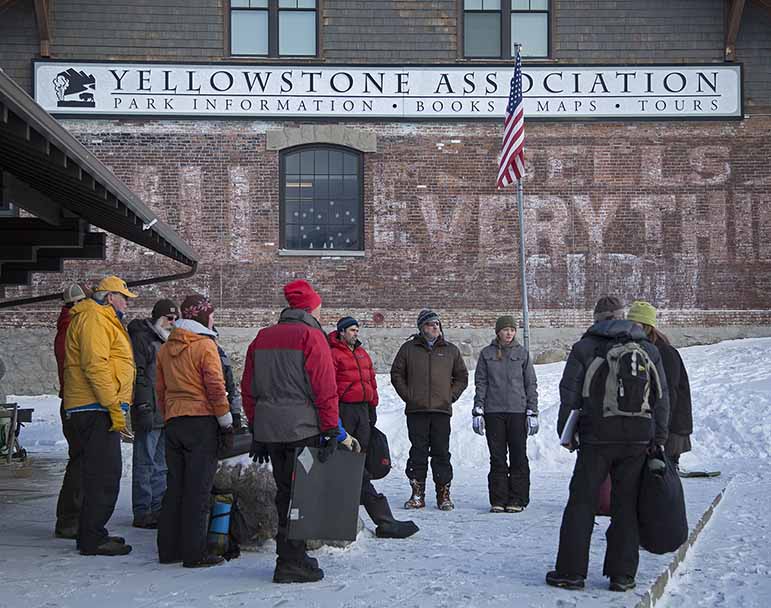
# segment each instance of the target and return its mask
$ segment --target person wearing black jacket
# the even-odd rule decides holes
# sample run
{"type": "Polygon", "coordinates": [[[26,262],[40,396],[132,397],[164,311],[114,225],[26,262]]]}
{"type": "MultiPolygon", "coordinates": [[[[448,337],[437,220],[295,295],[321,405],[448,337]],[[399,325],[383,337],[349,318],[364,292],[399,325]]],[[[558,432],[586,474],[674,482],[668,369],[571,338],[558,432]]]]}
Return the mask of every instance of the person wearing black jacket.
{"type": "MultiPolygon", "coordinates": [[[[546,575],[546,584],[571,589],[583,588],[588,568],[589,549],[600,485],[610,472],[612,484],[611,523],[606,533],[607,545],[603,573],[610,578],[610,590],[624,591],[634,588],[639,558],[639,534],[637,520],[638,484],[648,451],[655,446],[664,446],[668,436],[669,402],[666,378],[658,349],[648,340],[643,330],[633,322],[623,319],[623,305],[617,297],[604,297],[599,300],[595,309],[595,322],[571,349],[560,384],[560,404],[557,431],[561,436],[572,409],[581,411],[578,424],[578,455],[570,485],[570,493],[561,524],[559,547],[555,569],[546,575]],[[606,398],[586,390],[585,381],[596,360],[602,360],[611,346],[636,342],[651,362],[651,369],[645,368],[650,381],[649,412],[641,412],[630,418],[621,414],[605,417],[606,398]],[[600,411],[599,419],[590,413],[600,411]]],[[[642,365],[643,356],[634,359],[642,365]]]]}
{"type": "Polygon", "coordinates": [[[166,475],[165,438],[163,417],[157,408],[155,387],[156,371],[156,357],[159,349],[168,338],[174,322],[179,317],[179,309],[173,301],[161,298],[153,307],[150,319],[134,319],[128,326],[137,372],[131,414],[132,429],[134,434],[132,476],[132,490],[133,526],[138,528],[157,529],[162,500],[166,490],[166,475]]]}
{"type": "Polygon", "coordinates": [[[631,305],[626,318],[640,325],[652,343],[659,349],[668,383],[670,406],[669,434],[665,446],[665,453],[678,470],[680,455],[691,450],[690,436],[693,430],[691,391],[687,372],[679,353],[671,344],[668,338],[656,328],[656,310],[651,304],[641,301],[636,301],[631,305]]]}

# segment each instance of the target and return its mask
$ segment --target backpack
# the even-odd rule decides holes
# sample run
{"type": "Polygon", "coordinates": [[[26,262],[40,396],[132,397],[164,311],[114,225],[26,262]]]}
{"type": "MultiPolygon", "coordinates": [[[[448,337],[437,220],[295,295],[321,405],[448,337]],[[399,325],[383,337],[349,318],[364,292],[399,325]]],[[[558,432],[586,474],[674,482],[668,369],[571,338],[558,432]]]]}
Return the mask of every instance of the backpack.
{"type": "Polygon", "coordinates": [[[589,416],[593,435],[601,442],[647,442],[653,437],[653,426],[652,405],[655,399],[662,397],[661,384],[658,372],[648,353],[639,342],[629,340],[625,342],[609,342],[599,347],[585,374],[582,394],[584,405],[582,409],[589,416]]]}
{"type": "Polygon", "coordinates": [[[366,456],[365,468],[370,475],[371,479],[376,480],[384,478],[389,473],[392,466],[388,441],[386,435],[376,427],[372,427],[370,439],[366,456]]]}
{"type": "Polygon", "coordinates": [[[208,549],[210,553],[222,556],[229,561],[240,556],[240,546],[253,538],[256,533],[255,527],[250,524],[239,507],[236,493],[227,490],[223,491],[213,487],[211,501],[211,508],[207,538],[208,549]]]}

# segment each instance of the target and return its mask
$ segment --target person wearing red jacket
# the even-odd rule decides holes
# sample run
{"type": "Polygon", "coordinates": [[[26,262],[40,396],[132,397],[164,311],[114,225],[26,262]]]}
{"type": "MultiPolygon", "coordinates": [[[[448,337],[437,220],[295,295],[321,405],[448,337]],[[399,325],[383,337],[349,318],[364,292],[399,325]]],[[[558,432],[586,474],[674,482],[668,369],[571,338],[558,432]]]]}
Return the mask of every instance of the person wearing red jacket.
{"type": "MultiPolygon", "coordinates": [[[[63,406],[59,406],[63,433],[68,445],[68,462],[57,502],[55,532],[56,538],[77,539],[81,500],[81,466],[82,448],[70,419],[65,416],[63,406]]],[[[64,375],[65,343],[66,333],[71,321],[71,309],[78,302],[91,296],[91,291],[79,284],[73,283],[65,288],[63,295],[63,304],[57,322],[57,331],[54,341],[54,353],[57,364],[60,390],[59,397],[63,397],[64,375]]]]}
{"type": "Polygon", "coordinates": [[[323,573],[316,560],[307,555],[305,541],[288,539],[288,513],[296,447],[321,447],[319,458],[324,459],[336,449],[338,441],[338,397],[333,360],[325,335],[319,322],[322,299],[304,279],[289,282],[283,289],[289,307],[282,311],[277,324],[260,330],[247,350],[241,386],[243,408],[252,429],[256,452],[266,444],[273,467],[273,473],[277,488],[275,500],[278,516],[278,531],[276,539],[277,558],[273,581],[277,583],[314,582],[323,579],[323,573]]]}
{"type": "MultiPolygon", "coordinates": [[[[359,340],[359,324],[357,320],[349,316],[340,319],[337,323],[337,329],[328,335],[335,368],[340,417],[345,430],[356,437],[362,451],[366,452],[370,441],[371,431],[377,420],[376,408],[379,400],[378,396],[375,370],[371,359],[359,340]]],[[[371,476],[365,468],[362,486],[360,502],[376,525],[376,536],[383,538],[406,538],[416,533],[420,529],[411,521],[398,521],[393,517],[387,497],[377,492],[371,482],[371,476]]]]}

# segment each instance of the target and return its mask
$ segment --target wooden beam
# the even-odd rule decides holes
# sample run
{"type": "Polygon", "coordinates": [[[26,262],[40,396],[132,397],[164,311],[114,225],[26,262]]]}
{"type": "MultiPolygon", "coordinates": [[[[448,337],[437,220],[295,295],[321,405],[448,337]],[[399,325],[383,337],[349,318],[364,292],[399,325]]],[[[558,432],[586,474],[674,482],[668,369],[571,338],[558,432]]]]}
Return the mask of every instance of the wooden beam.
{"type": "Polygon", "coordinates": [[[40,42],[40,53],[41,57],[50,57],[50,34],[51,30],[49,17],[48,4],[48,0],[34,0],[34,5],[40,42]]]}
{"type": "Polygon", "coordinates": [[[746,0],[731,0],[729,11],[726,31],[725,48],[725,61],[736,61],[736,40],[740,27],[745,1],[746,0]]]}

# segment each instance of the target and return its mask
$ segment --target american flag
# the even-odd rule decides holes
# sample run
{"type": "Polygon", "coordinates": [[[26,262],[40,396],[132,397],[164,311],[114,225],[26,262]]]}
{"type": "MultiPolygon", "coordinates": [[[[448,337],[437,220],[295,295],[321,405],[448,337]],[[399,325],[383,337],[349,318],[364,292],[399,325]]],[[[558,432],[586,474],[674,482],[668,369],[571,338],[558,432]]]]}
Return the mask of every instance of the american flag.
{"type": "Polygon", "coordinates": [[[518,48],[513,76],[510,82],[510,93],[505,115],[502,147],[496,186],[501,189],[524,176],[524,115],[522,89],[521,55],[518,48]]]}

